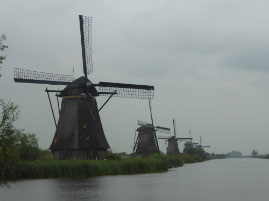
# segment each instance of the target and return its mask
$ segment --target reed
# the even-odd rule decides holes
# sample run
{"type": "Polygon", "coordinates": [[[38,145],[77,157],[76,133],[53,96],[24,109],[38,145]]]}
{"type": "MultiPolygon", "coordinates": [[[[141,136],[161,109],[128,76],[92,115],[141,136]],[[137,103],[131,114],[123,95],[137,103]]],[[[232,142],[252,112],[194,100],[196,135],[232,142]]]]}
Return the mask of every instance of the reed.
{"type": "Polygon", "coordinates": [[[201,159],[195,156],[191,156],[183,154],[170,156],[165,156],[157,154],[147,158],[129,158],[118,160],[99,160],[95,161],[89,160],[55,160],[49,159],[29,161],[21,161],[14,172],[11,179],[26,179],[49,178],[62,178],[83,177],[87,177],[107,175],[118,175],[147,173],[162,172],[167,171],[169,167],[179,167],[186,163],[190,163],[197,162],[201,159]]]}
{"type": "Polygon", "coordinates": [[[46,160],[26,161],[22,161],[17,168],[11,179],[23,179],[46,178],[71,177],[85,177],[107,175],[130,174],[146,173],[155,172],[160,172],[167,171],[168,167],[167,163],[165,160],[153,158],[129,158],[131,159],[94,161],[82,160],[65,160],[61,161],[57,160],[46,160]]]}

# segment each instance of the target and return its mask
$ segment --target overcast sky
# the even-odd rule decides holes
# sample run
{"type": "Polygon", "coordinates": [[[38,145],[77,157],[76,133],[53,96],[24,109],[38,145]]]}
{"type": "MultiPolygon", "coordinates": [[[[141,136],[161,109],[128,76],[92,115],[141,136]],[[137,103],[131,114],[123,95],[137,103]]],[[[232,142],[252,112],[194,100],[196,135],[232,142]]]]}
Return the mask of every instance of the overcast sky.
{"type": "MultiPolygon", "coordinates": [[[[116,0],[111,1],[95,0],[48,0],[44,1],[28,0],[0,0],[0,34],[6,34],[8,48],[4,53],[8,56],[2,67],[0,82],[0,97],[14,102],[20,106],[21,117],[16,126],[37,135],[41,148],[48,148],[52,140],[55,130],[47,96],[45,92],[46,85],[14,83],[12,70],[16,67],[45,72],[71,74],[74,66],[76,78],[82,75],[82,65],[78,14],[93,16],[93,51],[94,73],[89,77],[92,82],[105,81],[155,85],[155,98],[152,102],[155,124],[172,128],[172,118],[176,119],[177,132],[179,137],[188,137],[188,129],[190,128],[195,141],[199,141],[199,135],[203,135],[203,145],[212,145],[208,152],[224,153],[235,149],[249,155],[254,148],[260,153],[269,153],[269,93],[269,41],[269,22],[269,1],[235,0],[116,0]]],[[[150,115],[147,100],[112,98],[100,113],[105,133],[113,152],[127,151],[131,153],[137,120],[150,121],[150,115]]],[[[97,97],[98,105],[102,105],[106,98],[97,97]]],[[[161,149],[165,152],[165,142],[159,141],[161,149]]],[[[50,89],[62,89],[62,87],[46,86],[50,89]]],[[[53,96],[54,106],[57,100],[53,96]]],[[[184,144],[180,144],[181,150],[184,144]]]]}

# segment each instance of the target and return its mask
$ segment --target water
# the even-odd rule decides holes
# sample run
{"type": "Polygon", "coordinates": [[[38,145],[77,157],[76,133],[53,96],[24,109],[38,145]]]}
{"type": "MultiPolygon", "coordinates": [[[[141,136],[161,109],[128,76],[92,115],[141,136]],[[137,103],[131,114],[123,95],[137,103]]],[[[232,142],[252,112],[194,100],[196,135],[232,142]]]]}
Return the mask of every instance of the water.
{"type": "Polygon", "coordinates": [[[97,177],[85,179],[48,179],[19,181],[11,184],[10,188],[0,187],[0,200],[7,201],[70,201],[76,200],[81,201],[163,201],[252,201],[256,200],[261,201],[268,201],[269,197],[269,173],[269,160],[259,159],[225,159],[223,160],[213,160],[201,163],[184,165],[184,167],[172,169],[168,172],[164,173],[136,175],[120,176],[111,176],[97,177]]]}

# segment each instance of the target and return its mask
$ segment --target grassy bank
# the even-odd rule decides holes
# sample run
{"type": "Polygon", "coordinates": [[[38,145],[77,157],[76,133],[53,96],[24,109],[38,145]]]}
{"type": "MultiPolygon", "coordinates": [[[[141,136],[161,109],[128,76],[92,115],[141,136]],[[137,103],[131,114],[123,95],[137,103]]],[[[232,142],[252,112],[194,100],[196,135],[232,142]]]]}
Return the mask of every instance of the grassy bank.
{"type": "Polygon", "coordinates": [[[162,172],[167,171],[170,166],[176,167],[180,167],[185,163],[191,163],[198,162],[202,161],[200,157],[181,154],[183,155],[171,156],[167,156],[155,155],[151,157],[145,158],[130,158],[118,160],[100,160],[96,161],[80,160],[46,160],[24,161],[20,162],[19,166],[12,172],[12,177],[10,174],[8,179],[25,179],[48,178],[53,178],[76,177],[86,177],[108,175],[116,175],[148,173],[158,172],[162,172]]]}

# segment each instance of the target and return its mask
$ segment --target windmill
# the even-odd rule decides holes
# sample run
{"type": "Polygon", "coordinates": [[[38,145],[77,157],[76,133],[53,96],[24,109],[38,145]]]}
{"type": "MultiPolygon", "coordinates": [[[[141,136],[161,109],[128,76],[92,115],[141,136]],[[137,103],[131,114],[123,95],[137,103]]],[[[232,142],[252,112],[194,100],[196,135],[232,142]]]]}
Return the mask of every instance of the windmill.
{"type": "Polygon", "coordinates": [[[192,142],[191,130],[189,128],[189,133],[191,140],[184,143],[184,147],[187,148],[193,148],[193,147],[195,143],[192,142]]]}
{"type": "Polygon", "coordinates": [[[154,153],[160,153],[157,139],[156,134],[156,132],[163,133],[170,133],[170,128],[163,127],[159,126],[154,126],[153,124],[145,122],[138,120],[138,126],[139,126],[136,131],[138,132],[136,139],[134,143],[133,151],[133,155],[135,155],[148,156],[154,153]]]}
{"type": "Polygon", "coordinates": [[[88,75],[93,72],[92,51],[92,40],[91,36],[92,28],[92,18],[90,17],[79,15],[81,41],[83,65],[83,70],[84,76],[74,79],[72,75],[57,74],[40,72],[16,68],[14,70],[14,81],[17,82],[39,84],[62,85],[67,85],[63,90],[50,90],[46,88],[54,120],[56,127],[56,131],[52,142],[50,148],[55,159],[95,159],[102,158],[110,147],[106,139],[99,114],[100,111],[112,96],[126,98],[152,99],[154,95],[154,86],[106,82],[100,82],[96,84],[92,83],[88,78],[88,75]],[[59,112],[59,118],[57,124],[52,106],[49,93],[56,93],[59,112]],[[109,96],[106,102],[98,109],[96,98],[99,96],[109,96]],[[58,97],[62,98],[61,107],[59,105],[58,97]]]}
{"type": "MultiPolygon", "coordinates": [[[[199,138],[200,136],[200,144],[196,143],[195,144],[195,148],[203,149],[206,148],[210,148],[210,146],[203,146],[202,143],[202,137],[200,134],[199,138]]],[[[193,144],[194,144],[194,143],[193,142],[193,144]]]]}
{"type": "Polygon", "coordinates": [[[176,131],[175,120],[173,119],[174,136],[168,137],[160,137],[157,139],[165,139],[168,143],[167,149],[167,153],[165,154],[170,155],[179,154],[180,152],[178,146],[179,143],[184,140],[192,140],[192,138],[177,138],[176,135],[176,131]]]}

